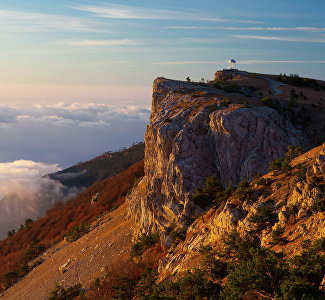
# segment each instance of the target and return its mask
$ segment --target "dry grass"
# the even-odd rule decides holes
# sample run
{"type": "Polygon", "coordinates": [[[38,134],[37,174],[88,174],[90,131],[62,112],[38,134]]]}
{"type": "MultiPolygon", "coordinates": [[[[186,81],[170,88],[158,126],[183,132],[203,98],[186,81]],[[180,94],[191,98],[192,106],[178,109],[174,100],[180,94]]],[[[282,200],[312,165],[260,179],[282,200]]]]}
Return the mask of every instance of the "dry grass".
{"type": "Polygon", "coordinates": [[[54,245],[62,239],[69,229],[83,222],[89,222],[97,216],[110,209],[115,206],[122,204],[128,191],[129,191],[136,179],[144,175],[143,168],[143,160],[133,165],[123,172],[111,178],[95,183],[76,198],[72,200],[65,205],[58,205],[47,212],[46,216],[36,220],[28,230],[21,230],[13,236],[6,239],[0,242],[0,276],[15,269],[21,257],[25,250],[32,241],[38,240],[47,247],[54,245]],[[99,200],[93,205],[91,205],[91,196],[100,191],[99,200]]]}

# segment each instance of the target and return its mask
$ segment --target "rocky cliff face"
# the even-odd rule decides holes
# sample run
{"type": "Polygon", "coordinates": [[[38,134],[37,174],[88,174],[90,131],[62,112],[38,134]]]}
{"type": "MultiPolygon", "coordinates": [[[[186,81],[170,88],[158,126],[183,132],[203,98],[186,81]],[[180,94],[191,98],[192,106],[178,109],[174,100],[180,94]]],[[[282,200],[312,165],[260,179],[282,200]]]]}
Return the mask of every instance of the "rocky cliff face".
{"type": "Polygon", "coordinates": [[[178,244],[175,249],[170,249],[169,254],[159,262],[160,279],[181,273],[191,268],[200,267],[200,256],[199,251],[202,246],[211,246],[219,252],[223,247],[223,240],[231,231],[235,230],[242,234],[254,229],[255,225],[250,218],[262,207],[273,203],[276,220],[272,227],[261,232],[261,241],[263,246],[272,248],[273,242],[272,233],[278,228],[283,228],[282,243],[273,246],[275,251],[282,251],[289,256],[297,254],[301,251],[303,241],[307,239],[314,240],[325,237],[324,212],[315,208],[316,201],[324,201],[325,163],[325,144],[303,155],[299,161],[293,161],[293,170],[288,173],[275,176],[272,172],[263,177],[267,185],[259,184],[253,181],[248,189],[250,194],[247,200],[241,202],[236,195],[232,196],[221,206],[217,210],[213,208],[196,220],[188,229],[185,241],[178,244]],[[296,175],[302,162],[307,177],[298,181],[296,175]]]}
{"type": "MultiPolygon", "coordinates": [[[[228,104],[222,91],[189,83],[159,78],[154,81],[153,92],[152,114],[145,137],[145,176],[138,187],[134,189],[128,199],[129,207],[129,215],[135,216],[137,226],[134,230],[135,236],[157,230],[161,231],[164,245],[168,248],[171,242],[167,234],[164,234],[165,229],[173,223],[178,226],[187,228],[203,211],[201,207],[194,204],[190,196],[197,187],[203,186],[206,177],[217,174],[224,185],[232,184],[236,185],[243,178],[251,179],[257,173],[265,173],[269,162],[283,155],[289,145],[306,146],[308,142],[303,133],[296,129],[273,109],[263,106],[252,106],[237,104],[228,104]]],[[[232,208],[225,208],[225,214],[232,208]]]]}

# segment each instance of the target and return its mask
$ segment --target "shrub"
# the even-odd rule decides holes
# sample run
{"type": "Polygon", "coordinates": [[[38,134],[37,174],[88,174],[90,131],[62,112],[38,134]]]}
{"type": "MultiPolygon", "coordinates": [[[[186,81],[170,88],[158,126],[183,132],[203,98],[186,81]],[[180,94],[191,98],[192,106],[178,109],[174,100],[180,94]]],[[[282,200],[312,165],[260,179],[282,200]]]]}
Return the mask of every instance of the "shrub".
{"type": "Polygon", "coordinates": [[[206,178],[205,182],[205,186],[202,188],[197,188],[194,192],[191,197],[191,200],[196,204],[204,208],[211,206],[215,200],[219,200],[217,199],[216,198],[217,194],[224,191],[224,188],[220,182],[219,178],[216,176],[211,176],[206,178]]]}
{"type": "Polygon", "coordinates": [[[66,235],[66,239],[70,242],[76,241],[77,240],[84,235],[89,232],[89,227],[88,223],[84,223],[84,222],[74,227],[70,230],[68,232],[66,235]]]}
{"type": "Polygon", "coordinates": [[[263,185],[268,186],[271,182],[270,178],[264,178],[262,177],[256,180],[256,182],[257,185],[263,185]]]}
{"type": "Polygon", "coordinates": [[[209,276],[209,278],[213,280],[213,281],[222,279],[223,278],[227,275],[227,263],[224,262],[217,258],[216,259],[217,253],[213,251],[211,246],[202,246],[199,251],[202,256],[201,262],[202,268],[206,271],[209,276]]]}
{"type": "Polygon", "coordinates": [[[222,293],[221,298],[226,300],[241,299],[246,296],[249,299],[260,299],[264,298],[273,299],[276,294],[279,294],[280,290],[279,284],[281,281],[288,273],[286,265],[282,259],[282,255],[270,250],[263,248],[251,248],[250,252],[251,258],[248,260],[241,260],[229,267],[229,273],[226,285],[222,293]]]}
{"type": "Polygon", "coordinates": [[[312,88],[316,90],[324,89],[325,87],[325,86],[321,85],[319,85],[315,79],[303,78],[301,77],[297,74],[291,74],[288,76],[285,74],[280,74],[278,78],[278,80],[284,83],[295,86],[304,87],[308,87],[312,88]]]}
{"type": "Polygon", "coordinates": [[[249,219],[250,222],[256,224],[256,230],[259,231],[272,227],[278,220],[278,217],[276,212],[275,211],[275,207],[273,202],[272,201],[268,201],[258,208],[255,214],[252,215],[249,219]]]}
{"type": "Polygon", "coordinates": [[[290,161],[291,161],[295,158],[304,153],[306,151],[302,148],[297,146],[288,146],[288,149],[284,156],[284,157],[290,161]]]}
{"type": "Polygon", "coordinates": [[[81,284],[78,284],[71,287],[69,287],[65,289],[64,287],[57,285],[54,290],[50,293],[49,300],[71,300],[78,296],[82,295],[84,292],[83,288],[82,288],[81,284]]]}
{"type": "Polygon", "coordinates": [[[157,233],[152,233],[148,235],[143,235],[139,237],[136,243],[132,245],[130,255],[132,257],[136,257],[141,256],[144,252],[146,250],[154,246],[159,240],[159,234],[157,233]]]}
{"type": "Polygon", "coordinates": [[[288,160],[284,158],[280,158],[282,159],[276,159],[271,162],[269,166],[268,171],[282,172],[286,172],[292,169],[291,168],[291,167],[288,160]]]}
{"type": "Polygon", "coordinates": [[[251,249],[260,247],[260,241],[258,237],[254,232],[250,232],[245,235],[241,237],[238,232],[234,230],[227,235],[224,240],[225,247],[224,251],[224,255],[229,258],[232,257],[241,260],[246,260],[251,258],[250,248],[251,249]]]}
{"type": "Polygon", "coordinates": [[[3,274],[2,280],[1,280],[4,287],[6,289],[13,285],[14,283],[18,281],[19,277],[19,274],[15,271],[11,271],[13,272],[9,272],[4,275],[3,274]]]}
{"type": "Polygon", "coordinates": [[[171,231],[170,235],[171,237],[174,241],[175,242],[180,241],[184,241],[186,237],[186,232],[187,232],[186,228],[176,228],[172,231],[171,231]]]}
{"type": "Polygon", "coordinates": [[[318,212],[325,212],[325,193],[323,193],[323,194],[316,198],[314,203],[311,208],[313,211],[318,212]]]}
{"type": "Polygon", "coordinates": [[[22,260],[25,264],[26,263],[31,260],[36,258],[37,257],[43,252],[44,252],[46,248],[43,244],[39,244],[39,241],[35,240],[36,241],[33,241],[25,251],[24,256],[23,254],[22,260]]]}
{"type": "Polygon", "coordinates": [[[290,165],[290,162],[296,157],[300,155],[304,152],[304,149],[301,148],[296,146],[288,146],[288,149],[284,156],[284,157],[273,160],[270,164],[268,169],[269,171],[284,172],[290,171],[292,169],[290,165]]]}
{"type": "Polygon", "coordinates": [[[287,239],[283,237],[282,236],[285,230],[283,227],[279,226],[277,226],[272,232],[272,242],[275,244],[279,244],[281,245],[287,243],[287,239]]]}
{"type": "Polygon", "coordinates": [[[295,177],[295,183],[306,180],[306,175],[307,169],[306,167],[302,167],[297,173],[295,177]]]}
{"type": "Polygon", "coordinates": [[[262,100],[263,105],[264,105],[274,109],[279,112],[282,112],[283,110],[283,109],[278,100],[269,98],[270,97],[266,97],[262,98],[262,100]]]}
{"type": "Polygon", "coordinates": [[[249,181],[245,178],[243,178],[238,185],[236,191],[235,190],[235,195],[241,199],[242,201],[246,200],[249,194],[248,187],[249,189],[249,181]]]}
{"type": "Polygon", "coordinates": [[[219,81],[213,83],[213,87],[217,89],[222,89],[222,87],[219,81]]]}

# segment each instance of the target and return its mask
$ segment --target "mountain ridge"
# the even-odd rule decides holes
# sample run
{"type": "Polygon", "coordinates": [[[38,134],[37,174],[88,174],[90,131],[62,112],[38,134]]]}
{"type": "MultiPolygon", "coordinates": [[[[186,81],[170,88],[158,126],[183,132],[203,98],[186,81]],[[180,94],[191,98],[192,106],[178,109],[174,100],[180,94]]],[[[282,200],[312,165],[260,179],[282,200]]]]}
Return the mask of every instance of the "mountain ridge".
{"type": "MultiPolygon", "coordinates": [[[[287,84],[277,87],[282,93],[275,95],[269,92],[269,82],[255,74],[249,73],[244,76],[235,76],[226,80],[196,83],[159,78],[154,81],[153,90],[152,113],[145,137],[144,171],[139,169],[137,179],[131,184],[130,179],[122,194],[124,203],[115,213],[122,213],[129,227],[126,243],[114,245],[114,249],[129,250],[131,260],[127,261],[126,251],[120,267],[110,263],[109,257],[103,258],[102,265],[104,271],[93,274],[93,285],[88,278],[77,278],[85,272],[85,265],[77,263],[73,257],[68,257],[52,265],[56,275],[51,279],[52,287],[58,282],[63,293],[80,282],[86,291],[85,299],[109,299],[114,295],[120,299],[152,299],[192,299],[197,292],[197,299],[207,299],[207,287],[214,288],[215,299],[275,299],[279,293],[286,300],[305,294],[309,296],[323,293],[320,289],[325,271],[324,258],[324,204],[325,178],[324,109],[323,104],[315,104],[325,94],[321,88],[316,94],[313,86],[305,86],[304,79],[300,94],[300,86],[287,84]],[[300,259],[300,264],[317,273],[312,279],[303,274],[294,278],[296,270],[290,262],[290,258],[300,259]],[[232,272],[245,272],[237,269],[242,264],[248,268],[253,263],[258,263],[258,269],[249,269],[252,274],[240,273],[251,278],[239,284],[232,272]],[[243,248],[246,260],[242,263],[239,258],[225,253],[229,246],[243,248]],[[270,279],[285,271],[278,266],[287,263],[287,270],[294,270],[270,285],[270,279]],[[311,249],[316,252],[306,254],[306,244],[311,249]],[[212,276],[210,271],[217,272],[218,278],[212,276]],[[66,271],[59,273],[61,267],[66,271]]],[[[9,299],[13,295],[23,292],[27,296],[36,291],[18,290],[32,280],[37,287],[39,273],[47,267],[54,256],[49,255],[44,262],[18,284],[3,294],[3,299],[9,299]]],[[[111,212],[105,212],[102,218],[108,221],[106,230],[100,222],[79,240],[69,242],[67,247],[75,248],[74,255],[83,251],[81,244],[93,237],[92,244],[97,240],[96,231],[111,232],[114,228],[108,226],[111,212]]],[[[91,268],[91,257],[111,243],[111,237],[89,253],[87,268],[91,268]]],[[[50,294],[51,283],[36,296],[43,300],[50,294]]],[[[87,191],[88,204],[99,189],[87,191]]],[[[59,251],[55,256],[57,262],[59,258],[59,251]]],[[[115,231],[116,238],[122,237],[115,231]]],[[[101,198],[104,204],[108,198],[101,198]]]]}

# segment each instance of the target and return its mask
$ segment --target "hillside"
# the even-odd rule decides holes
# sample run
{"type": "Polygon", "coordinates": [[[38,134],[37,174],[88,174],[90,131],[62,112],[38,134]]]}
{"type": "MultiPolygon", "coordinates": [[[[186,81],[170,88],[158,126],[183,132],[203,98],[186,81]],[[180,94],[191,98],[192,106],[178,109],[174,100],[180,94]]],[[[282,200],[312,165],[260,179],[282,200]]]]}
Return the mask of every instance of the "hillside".
{"type": "Polygon", "coordinates": [[[131,166],[133,164],[143,159],[144,153],[144,143],[138,143],[128,148],[114,152],[107,152],[88,161],[79,163],[78,164],[58,172],[47,175],[52,179],[60,181],[64,185],[68,187],[77,187],[79,188],[91,186],[95,181],[100,181],[109,177],[114,176],[131,166]]]}
{"type": "Polygon", "coordinates": [[[0,200],[0,239],[4,239],[9,231],[17,231],[25,221],[27,219],[36,219],[45,214],[45,212],[59,202],[66,202],[76,197],[80,192],[94,183],[116,175],[120,173],[135,163],[142,160],[144,156],[144,144],[140,143],[119,151],[105,153],[88,161],[76,165],[56,173],[48,175],[42,178],[42,184],[41,181],[33,183],[40,185],[39,192],[32,196],[21,193],[17,194],[14,190],[9,194],[0,200]]]}
{"type": "MultiPolygon", "coordinates": [[[[45,226],[37,226],[23,236],[43,237],[42,243],[56,244],[41,256],[40,265],[34,265],[30,273],[2,295],[2,299],[47,299],[52,288],[54,299],[78,298],[81,293],[85,299],[110,299],[114,294],[116,299],[215,299],[236,300],[275,299],[279,300],[304,299],[322,299],[325,271],[324,213],[325,209],[325,146],[324,142],[325,114],[323,100],[325,88],[324,82],[292,76],[278,76],[225,70],[217,73],[215,81],[195,83],[158,78],[153,83],[152,113],[145,137],[144,173],[140,162],[115,177],[96,183],[66,207],[53,209],[54,215],[45,226]],[[70,238],[67,231],[73,226],[86,221],[93,224],[82,237],[70,238]],[[92,219],[94,207],[100,206],[97,213],[117,204],[123,204],[113,212],[106,212],[98,220],[92,219]],[[37,288],[41,275],[46,279],[43,287],[37,288]],[[54,291],[55,282],[61,286],[54,291]],[[64,233],[69,238],[62,242],[64,233]],[[66,217],[70,223],[64,226],[66,217]]],[[[16,235],[14,243],[10,238],[0,249],[8,249],[0,261],[10,271],[13,265],[7,264],[31,242],[21,243],[16,235]],[[9,244],[18,248],[11,252],[9,244]]]]}
{"type": "Polygon", "coordinates": [[[23,259],[26,254],[26,249],[36,241],[38,245],[43,245],[47,248],[62,240],[65,235],[72,229],[82,223],[89,224],[97,218],[123,203],[128,192],[139,177],[143,176],[143,161],[140,161],[121,173],[113,177],[97,182],[84,191],[76,198],[72,200],[65,205],[58,205],[47,212],[46,216],[28,224],[23,230],[19,230],[16,234],[0,242],[0,260],[1,266],[0,271],[0,275],[13,271],[18,272],[22,265],[26,264],[23,259]]]}

